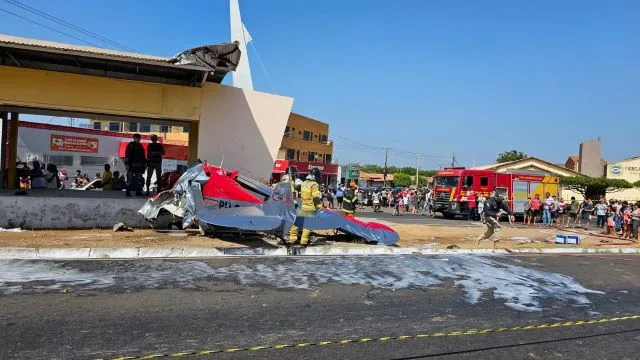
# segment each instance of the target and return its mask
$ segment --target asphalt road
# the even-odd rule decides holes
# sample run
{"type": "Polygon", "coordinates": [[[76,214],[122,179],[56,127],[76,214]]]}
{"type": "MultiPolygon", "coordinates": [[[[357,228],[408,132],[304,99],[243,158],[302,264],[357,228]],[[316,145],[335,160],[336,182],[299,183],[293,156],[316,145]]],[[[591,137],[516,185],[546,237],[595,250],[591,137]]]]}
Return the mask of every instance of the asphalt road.
{"type": "Polygon", "coordinates": [[[196,358],[229,359],[503,359],[638,359],[640,351],[640,318],[590,324],[489,332],[383,340],[389,337],[526,326],[539,324],[607,318],[640,313],[640,257],[607,256],[502,256],[488,257],[456,255],[452,256],[430,256],[334,258],[253,258],[194,261],[170,260],[49,262],[41,261],[0,261],[0,339],[0,359],[88,359],[171,354],[183,351],[244,349],[256,346],[334,342],[349,339],[384,339],[346,344],[308,345],[291,348],[221,353],[196,358]]]}

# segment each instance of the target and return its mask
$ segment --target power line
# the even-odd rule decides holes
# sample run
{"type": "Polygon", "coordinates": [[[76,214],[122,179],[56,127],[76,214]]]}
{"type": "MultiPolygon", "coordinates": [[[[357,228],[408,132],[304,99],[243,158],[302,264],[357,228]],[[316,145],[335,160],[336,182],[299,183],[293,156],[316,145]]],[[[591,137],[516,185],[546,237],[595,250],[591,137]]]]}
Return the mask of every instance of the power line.
{"type": "Polygon", "coordinates": [[[70,23],[62,19],[56,17],[45,12],[32,7],[21,2],[16,0],[3,0],[7,3],[44,18],[63,26],[91,37],[93,38],[112,45],[126,51],[136,52],[136,50],[130,48],[117,42],[105,37],[101,35],[90,31],[83,28],[70,23]]]}
{"type": "Polygon", "coordinates": [[[275,87],[274,87],[270,77],[269,76],[263,63],[255,46],[253,40],[251,40],[250,43],[253,49],[265,76],[270,86],[272,91],[275,93],[275,87]]]}
{"type": "Polygon", "coordinates": [[[8,10],[0,8],[0,11],[2,11],[11,15],[12,15],[29,22],[40,26],[55,32],[62,35],[69,37],[87,44],[96,47],[100,47],[97,45],[92,43],[64,32],[60,31],[48,26],[27,18],[20,15],[12,12],[8,10]]]}

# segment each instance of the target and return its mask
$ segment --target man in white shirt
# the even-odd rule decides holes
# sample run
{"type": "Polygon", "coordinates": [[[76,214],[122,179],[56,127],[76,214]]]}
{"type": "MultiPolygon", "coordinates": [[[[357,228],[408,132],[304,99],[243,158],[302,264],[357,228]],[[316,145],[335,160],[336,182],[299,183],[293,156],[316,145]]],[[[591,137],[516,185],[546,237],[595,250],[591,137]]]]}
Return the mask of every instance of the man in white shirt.
{"type": "Polygon", "coordinates": [[[543,223],[542,226],[546,226],[551,227],[552,225],[552,211],[554,210],[554,206],[555,200],[551,197],[550,193],[546,193],[545,196],[546,199],[544,205],[543,219],[543,223]]]}

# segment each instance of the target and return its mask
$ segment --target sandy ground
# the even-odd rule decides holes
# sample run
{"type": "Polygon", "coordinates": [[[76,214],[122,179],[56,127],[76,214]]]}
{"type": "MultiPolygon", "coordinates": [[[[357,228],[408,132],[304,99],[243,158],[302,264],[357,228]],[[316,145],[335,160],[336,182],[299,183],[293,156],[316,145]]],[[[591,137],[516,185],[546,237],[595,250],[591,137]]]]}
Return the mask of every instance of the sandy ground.
{"type": "MultiPolygon", "coordinates": [[[[242,237],[232,237],[223,239],[200,236],[197,231],[160,233],[149,229],[137,229],[132,232],[114,232],[110,230],[56,230],[26,231],[17,233],[7,232],[0,232],[0,247],[30,247],[35,248],[48,247],[213,247],[277,246],[276,238],[242,237]]],[[[484,226],[457,227],[395,224],[391,226],[400,234],[401,239],[398,245],[404,247],[455,248],[476,248],[475,239],[484,232],[484,226]]],[[[527,227],[516,228],[505,225],[502,239],[496,246],[500,248],[572,247],[576,245],[558,245],[552,244],[556,233],[573,234],[572,230],[550,229],[527,227]]],[[[638,244],[599,235],[582,233],[580,247],[603,247],[610,243],[620,246],[638,246],[638,244]]],[[[480,248],[493,248],[492,241],[484,241],[480,248]]]]}

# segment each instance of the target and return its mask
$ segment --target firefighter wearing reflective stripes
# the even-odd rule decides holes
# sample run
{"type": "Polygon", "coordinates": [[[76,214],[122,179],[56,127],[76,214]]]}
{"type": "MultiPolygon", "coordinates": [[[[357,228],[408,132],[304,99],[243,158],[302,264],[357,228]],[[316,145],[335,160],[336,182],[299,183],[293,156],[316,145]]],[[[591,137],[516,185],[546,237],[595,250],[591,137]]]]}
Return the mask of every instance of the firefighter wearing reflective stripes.
{"type": "Polygon", "coordinates": [[[347,217],[355,217],[356,207],[358,201],[355,189],[356,187],[355,183],[351,181],[349,188],[344,192],[343,201],[343,205],[342,210],[347,217]]]}
{"type": "MultiPolygon", "coordinates": [[[[298,193],[294,184],[291,178],[295,174],[291,171],[291,175],[287,174],[283,175],[281,179],[281,183],[290,184],[292,196],[297,208],[297,203],[298,193]]],[[[290,229],[288,233],[288,238],[284,238],[285,242],[289,242],[293,239],[297,239],[298,228],[294,223],[290,229]]]]}
{"type": "MultiPolygon", "coordinates": [[[[301,205],[301,209],[298,210],[298,216],[306,217],[315,215],[316,211],[322,209],[322,204],[321,195],[318,183],[320,179],[320,170],[314,167],[301,186],[300,195],[302,204],[301,205]]],[[[302,235],[300,241],[300,245],[308,245],[311,231],[303,228],[302,235]]],[[[297,241],[297,230],[294,236],[290,232],[290,243],[294,245],[297,241]]]]}

